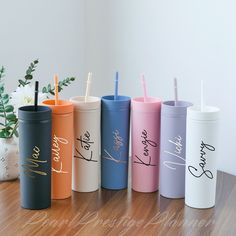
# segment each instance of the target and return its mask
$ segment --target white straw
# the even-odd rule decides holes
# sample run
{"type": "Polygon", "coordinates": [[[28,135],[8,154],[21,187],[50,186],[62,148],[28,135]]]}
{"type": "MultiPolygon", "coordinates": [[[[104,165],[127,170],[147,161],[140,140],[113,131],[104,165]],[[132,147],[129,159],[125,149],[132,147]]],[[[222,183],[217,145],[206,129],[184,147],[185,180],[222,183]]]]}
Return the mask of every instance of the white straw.
{"type": "Polygon", "coordinates": [[[178,79],[174,78],[174,90],[175,102],[175,106],[177,106],[178,98],[178,91],[177,80],[178,79]]]}
{"type": "Polygon", "coordinates": [[[88,74],[87,83],[85,97],[85,102],[87,102],[88,98],[90,95],[90,86],[91,82],[92,74],[90,71],[88,74]]]}
{"type": "Polygon", "coordinates": [[[204,87],[203,80],[201,80],[201,112],[205,111],[204,110],[205,105],[204,100],[204,87]]]}

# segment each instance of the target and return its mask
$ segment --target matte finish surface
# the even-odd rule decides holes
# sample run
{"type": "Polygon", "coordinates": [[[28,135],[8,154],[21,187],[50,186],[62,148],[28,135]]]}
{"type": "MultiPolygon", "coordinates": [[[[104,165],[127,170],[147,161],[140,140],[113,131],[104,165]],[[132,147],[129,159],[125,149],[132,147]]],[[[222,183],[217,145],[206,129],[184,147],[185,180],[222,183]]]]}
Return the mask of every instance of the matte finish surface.
{"type": "Polygon", "coordinates": [[[114,96],[103,96],[102,99],[101,140],[101,183],[102,187],[109,189],[122,189],[127,188],[128,180],[128,171],[129,151],[130,117],[130,97],[122,96],[118,96],[118,100],[114,100],[114,96]]]}
{"type": "Polygon", "coordinates": [[[186,121],[187,107],[192,105],[191,103],[183,101],[178,101],[176,107],[174,101],[167,101],[163,102],[161,110],[161,136],[160,159],[160,194],[165,197],[172,198],[183,198],[185,195],[185,162],[186,140],[186,121]]]}
{"type": "Polygon", "coordinates": [[[20,165],[20,173],[21,205],[23,208],[36,209],[40,209],[50,207],[51,203],[51,109],[47,107],[43,106],[38,106],[38,110],[36,113],[33,106],[19,108],[19,143],[20,165]],[[39,114],[39,117],[36,115],[39,114]],[[30,119],[32,116],[32,120],[30,119]]]}

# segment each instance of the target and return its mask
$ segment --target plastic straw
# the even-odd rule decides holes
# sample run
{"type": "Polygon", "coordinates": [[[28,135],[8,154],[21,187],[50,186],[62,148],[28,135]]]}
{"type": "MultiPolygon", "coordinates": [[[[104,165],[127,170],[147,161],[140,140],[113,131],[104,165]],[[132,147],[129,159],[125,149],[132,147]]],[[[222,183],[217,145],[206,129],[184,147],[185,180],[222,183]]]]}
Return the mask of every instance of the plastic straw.
{"type": "Polygon", "coordinates": [[[58,105],[58,76],[56,75],[54,75],[54,81],[55,93],[54,91],[55,97],[55,105],[58,105]]]}
{"type": "Polygon", "coordinates": [[[146,83],[145,79],[144,74],[142,74],[141,79],[142,80],[143,92],[144,98],[144,102],[147,102],[147,96],[146,83]]]}
{"type": "Polygon", "coordinates": [[[205,108],[204,95],[204,84],[202,79],[201,82],[201,112],[203,112],[205,108]]]}
{"type": "Polygon", "coordinates": [[[34,99],[34,103],[35,111],[39,110],[38,109],[38,90],[39,82],[37,81],[35,81],[35,91],[34,96],[35,94],[34,99]]]}
{"type": "Polygon", "coordinates": [[[90,95],[90,86],[91,82],[92,74],[90,71],[88,74],[87,83],[85,97],[85,102],[87,102],[88,98],[90,95]]]}
{"type": "Polygon", "coordinates": [[[115,83],[115,87],[114,100],[117,100],[118,98],[118,84],[119,76],[118,72],[116,72],[115,83]]]}
{"type": "Polygon", "coordinates": [[[175,106],[177,106],[178,100],[178,91],[177,80],[178,79],[174,78],[174,90],[175,102],[175,106]]]}

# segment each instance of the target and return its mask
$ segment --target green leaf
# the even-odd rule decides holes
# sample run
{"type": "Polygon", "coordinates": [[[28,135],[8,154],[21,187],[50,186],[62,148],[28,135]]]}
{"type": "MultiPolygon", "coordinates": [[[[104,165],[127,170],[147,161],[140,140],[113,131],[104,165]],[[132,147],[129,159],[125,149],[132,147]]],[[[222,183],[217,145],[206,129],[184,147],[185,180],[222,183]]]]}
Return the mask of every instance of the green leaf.
{"type": "Polygon", "coordinates": [[[9,95],[7,94],[5,94],[1,97],[4,99],[8,99],[9,97],[9,95]]]}
{"type": "Polygon", "coordinates": [[[25,82],[24,81],[20,79],[19,81],[18,79],[18,81],[20,85],[25,86],[25,82]]]}
{"type": "Polygon", "coordinates": [[[16,123],[16,121],[10,121],[5,125],[8,126],[15,125],[16,123]]]}
{"type": "Polygon", "coordinates": [[[43,86],[42,93],[47,93],[47,89],[48,88],[44,87],[43,86]]]}
{"type": "Polygon", "coordinates": [[[30,74],[26,74],[28,75],[25,75],[25,79],[28,80],[34,79],[32,78],[34,77],[30,74]]]}
{"type": "Polygon", "coordinates": [[[4,87],[2,86],[0,86],[0,93],[1,95],[4,91],[4,87]]]}
{"type": "Polygon", "coordinates": [[[30,75],[31,73],[31,69],[27,69],[26,74],[26,75],[30,75]]]}
{"type": "Polygon", "coordinates": [[[5,74],[5,68],[2,66],[0,70],[0,82],[1,80],[5,75],[4,72],[5,74]]]}
{"type": "Polygon", "coordinates": [[[34,60],[34,64],[38,64],[39,60],[37,59],[38,60],[34,60]]]}
{"type": "Polygon", "coordinates": [[[8,114],[6,117],[7,120],[16,120],[16,115],[14,114],[8,114]]]}
{"type": "Polygon", "coordinates": [[[11,133],[7,130],[5,130],[4,133],[5,133],[5,137],[7,137],[8,138],[10,134],[11,133]]]}
{"type": "Polygon", "coordinates": [[[0,133],[0,138],[6,138],[6,134],[5,134],[4,130],[1,130],[0,133]]]}
{"type": "Polygon", "coordinates": [[[2,101],[5,105],[6,104],[9,102],[9,98],[5,99],[2,99],[2,101]]]}
{"type": "Polygon", "coordinates": [[[11,105],[7,105],[5,108],[5,112],[13,112],[14,111],[14,107],[11,105]]]}
{"type": "Polygon", "coordinates": [[[51,89],[51,84],[48,84],[48,91],[52,90],[51,89]]]}
{"type": "Polygon", "coordinates": [[[4,129],[7,131],[8,131],[14,128],[10,127],[12,126],[8,126],[4,129]]]}

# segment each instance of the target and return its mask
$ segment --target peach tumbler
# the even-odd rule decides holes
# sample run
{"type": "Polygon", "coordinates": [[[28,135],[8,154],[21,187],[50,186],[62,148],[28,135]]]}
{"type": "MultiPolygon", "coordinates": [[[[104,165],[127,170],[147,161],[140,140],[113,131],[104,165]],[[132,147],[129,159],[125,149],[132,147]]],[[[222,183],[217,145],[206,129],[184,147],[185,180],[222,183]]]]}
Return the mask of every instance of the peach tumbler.
{"type": "Polygon", "coordinates": [[[71,102],[63,100],[58,100],[58,105],[55,105],[55,100],[46,100],[42,103],[52,109],[52,173],[52,184],[51,191],[52,189],[51,198],[54,199],[64,199],[70,197],[72,192],[71,188],[72,176],[72,156],[73,134],[73,105],[71,102]]]}
{"type": "Polygon", "coordinates": [[[74,157],[72,163],[72,190],[80,192],[90,192],[98,190],[100,182],[100,140],[101,104],[101,98],[89,96],[85,103],[85,97],[77,96],[70,99],[74,106],[74,157]]]}

